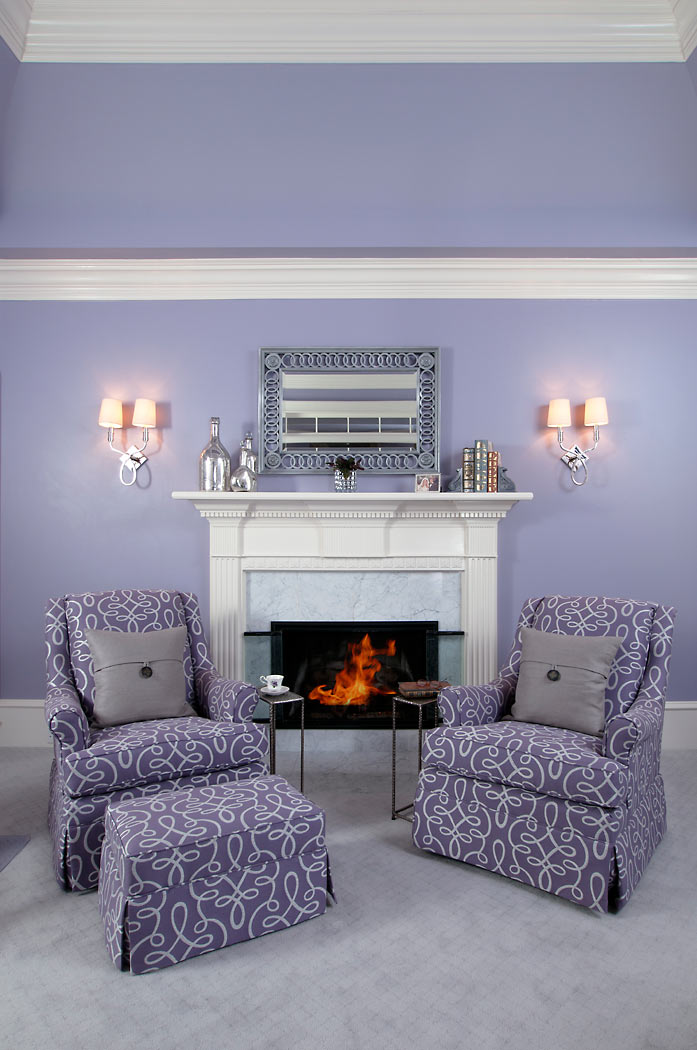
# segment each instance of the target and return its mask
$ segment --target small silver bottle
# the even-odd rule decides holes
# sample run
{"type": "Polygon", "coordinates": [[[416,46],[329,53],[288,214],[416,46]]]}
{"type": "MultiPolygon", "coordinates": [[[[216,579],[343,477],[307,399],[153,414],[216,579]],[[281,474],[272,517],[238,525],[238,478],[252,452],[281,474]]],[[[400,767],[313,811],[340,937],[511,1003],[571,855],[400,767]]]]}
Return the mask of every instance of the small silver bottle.
{"type": "Polygon", "coordinates": [[[257,491],[257,475],[256,470],[257,456],[252,447],[252,434],[248,432],[240,444],[240,465],[232,472],[230,487],[232,491],[257,491]]]}
{"type": "Polygon", "coordinates": [[[199,491],[227,491],[230,485],[231,467],[230,455],[219,440],[219,417],[211,417],[210,424],[210,441],[201,453],[199,463],[199,491]]]}

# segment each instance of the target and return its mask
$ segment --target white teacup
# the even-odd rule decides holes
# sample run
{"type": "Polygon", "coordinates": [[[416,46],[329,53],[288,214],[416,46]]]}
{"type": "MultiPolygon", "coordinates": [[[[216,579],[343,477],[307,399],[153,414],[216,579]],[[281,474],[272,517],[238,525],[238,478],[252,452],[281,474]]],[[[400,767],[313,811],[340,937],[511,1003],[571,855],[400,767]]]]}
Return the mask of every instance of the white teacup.
{"type": "Polygon", "coordinates": [[[261,682],[265,684],[267,691],[272,692],[279,692],[283,687],[283,675],[274,674],[264,676],[263,674],[260,678],[261,682]]]}

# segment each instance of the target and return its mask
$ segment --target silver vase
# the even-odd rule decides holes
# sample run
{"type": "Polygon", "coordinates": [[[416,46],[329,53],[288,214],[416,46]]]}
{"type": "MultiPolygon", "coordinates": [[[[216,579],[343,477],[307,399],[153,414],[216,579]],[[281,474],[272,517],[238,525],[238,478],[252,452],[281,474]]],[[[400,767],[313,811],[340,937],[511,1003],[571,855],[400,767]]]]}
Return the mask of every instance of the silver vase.
{"type": "Polygon", "coordinates": [[[219,417],[211,417],[210,424],[211,430],[209,442],[200,455],[199,466],[199,491],[227,491],[230,485],[231,469],[230,455],[219,440],[219,417]]]}

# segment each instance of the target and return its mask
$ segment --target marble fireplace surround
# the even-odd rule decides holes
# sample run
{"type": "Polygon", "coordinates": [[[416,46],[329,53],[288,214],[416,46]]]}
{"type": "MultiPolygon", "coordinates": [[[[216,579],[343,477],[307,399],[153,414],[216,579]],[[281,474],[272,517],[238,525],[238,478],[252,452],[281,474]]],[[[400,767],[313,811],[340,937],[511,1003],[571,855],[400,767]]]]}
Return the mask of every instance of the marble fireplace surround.
{"type": "MultiPolygon", "coordinates": [[[[431,573],[456,573],[459,584],[459,623],[451,626],[464,631],[462,684],[488,681],[497,671],[497,567],[499,522],[520,502],[533,499],[532,493],[334,493],[296,492],[214,493],[173,491],[173,499],[190,502],[209,523],[210,623],[212,655],[221,674],[242,680],[245,676],[243,635],[248,623],[246,604],[248,574],[277,573],[287,586],[288,574],[317,572],[326,588],[327,573],[431,573]]],[[[268,620],[277,619],[277,609],[268,609],[268,620]]],[[[337,608],[335,619],[351,618],[337,608]]]]}

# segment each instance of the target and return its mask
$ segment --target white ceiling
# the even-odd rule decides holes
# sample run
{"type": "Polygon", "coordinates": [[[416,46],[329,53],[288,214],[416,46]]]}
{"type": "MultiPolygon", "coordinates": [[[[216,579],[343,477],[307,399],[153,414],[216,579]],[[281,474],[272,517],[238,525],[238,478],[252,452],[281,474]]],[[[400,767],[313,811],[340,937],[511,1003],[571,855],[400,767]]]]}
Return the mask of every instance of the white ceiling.
{"type": "Polygon", "coordinates": [[[27,62],[623,62],[685,61],[697,43],[697,0],[300,0],[296,4],[288,0],[0,0],[0,33],[17,56],[27,62]]]}

